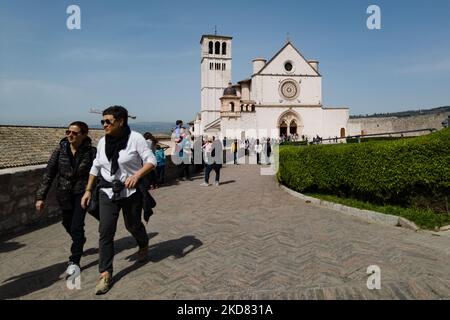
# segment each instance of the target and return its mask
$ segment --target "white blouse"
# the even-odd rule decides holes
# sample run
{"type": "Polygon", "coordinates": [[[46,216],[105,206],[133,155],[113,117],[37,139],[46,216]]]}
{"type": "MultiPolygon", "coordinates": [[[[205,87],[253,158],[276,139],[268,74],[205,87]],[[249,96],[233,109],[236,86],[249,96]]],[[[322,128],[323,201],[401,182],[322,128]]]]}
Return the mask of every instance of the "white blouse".
{"type": "MultiPolygon", "coordinates": [[[[97,147],[97,154],[90,171],[90,175],[98,176],[99,172],[106,181],[111,182],[114,180],[119,180],[124,183],[128,177],[133,175],[142,168],[143,163],[152,163],[156,168],[157,162],[155,156],[148,146],[147,142],[142,135],[134,131],[131,131],[126,148],[119,152],[118,165],[118,171],[111,177],[111,163],[108,159],[105,152],[105,137],[102,137],[99,141],[97,147]]],[[[124,188],[121,193],[120,198],[127,198],[136,192],[135,188],[130,189],[124,188]]],[[[101,188],[108,196],[111,200],[113,196],[112,188],[101,188]]]]}

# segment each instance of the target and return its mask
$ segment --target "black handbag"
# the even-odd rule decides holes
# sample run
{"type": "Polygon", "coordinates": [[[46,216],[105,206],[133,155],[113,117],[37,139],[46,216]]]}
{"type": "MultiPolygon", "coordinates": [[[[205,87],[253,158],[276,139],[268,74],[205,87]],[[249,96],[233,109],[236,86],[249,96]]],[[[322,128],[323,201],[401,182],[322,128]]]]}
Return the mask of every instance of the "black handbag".
{"type": "Polygon", "coordinates": [[[86,211],[99,221],[100,216],[99,213],[99,192],[100,190],[98,182],[91,192],[91,198],[87,208],[86,211]]]}

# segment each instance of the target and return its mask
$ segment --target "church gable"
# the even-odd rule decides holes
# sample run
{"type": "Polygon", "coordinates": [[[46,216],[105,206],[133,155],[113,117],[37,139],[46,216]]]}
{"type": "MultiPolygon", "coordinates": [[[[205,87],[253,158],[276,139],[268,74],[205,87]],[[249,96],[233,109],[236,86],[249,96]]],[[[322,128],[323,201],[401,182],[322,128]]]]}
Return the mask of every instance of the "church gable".
{"type": "Polygon", "coordinates": [[[320,76],[321,75],[314,69],[297,49],[293,46],[291,42],[288,42],[257,74],[255,75],[274,75],[272,74],[281,75],[279,74],[296,75],[320,76]]]}

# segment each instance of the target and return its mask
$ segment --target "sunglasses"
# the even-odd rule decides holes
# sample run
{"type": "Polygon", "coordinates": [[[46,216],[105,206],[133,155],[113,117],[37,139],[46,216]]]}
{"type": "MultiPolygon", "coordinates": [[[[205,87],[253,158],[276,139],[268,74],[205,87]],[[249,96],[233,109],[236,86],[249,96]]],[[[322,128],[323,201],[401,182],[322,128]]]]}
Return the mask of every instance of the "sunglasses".
{"type": "Polygon", "coordinates": [[[115,122],[108,119],[105,120],[102,120],[100,121],[102,125],[111,125],[115,122]]]}
{"type": "Polygon", "coordinates": [[[66,135],[69,136],[71,134],[75,135],[73,136],[78,136],[79,134],[79,132],[74,131],[70,130],[66,130],[66,135]]]}

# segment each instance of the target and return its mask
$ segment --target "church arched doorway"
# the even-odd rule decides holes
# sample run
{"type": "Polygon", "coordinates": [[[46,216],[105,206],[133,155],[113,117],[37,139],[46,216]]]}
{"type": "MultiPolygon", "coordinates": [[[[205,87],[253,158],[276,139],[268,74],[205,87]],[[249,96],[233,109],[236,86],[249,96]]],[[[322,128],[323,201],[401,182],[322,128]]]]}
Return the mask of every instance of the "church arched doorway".
{"type": "Polygon", "coordinates": [[[283,137],[296,136],[301,136],[303,127],[300,118],[299,114],[293,110],[290,109],[283,113],[282,113],[278,119],[278,125],[280,137],[285,136],[283,137]]]}
{"type": "Polygon", "coordinates": [[[285,136],[289,135],[288,134],[288,127],[285,121],[283,121],[280,125],[280,137],[285,136]]]}
{"type": "Polygon", "coordinates": [[[290,123],[289,127],[289,131],[290,135],[294,135],[297,134],[297,125],[295,120],[292,120],[290,123]]]}

